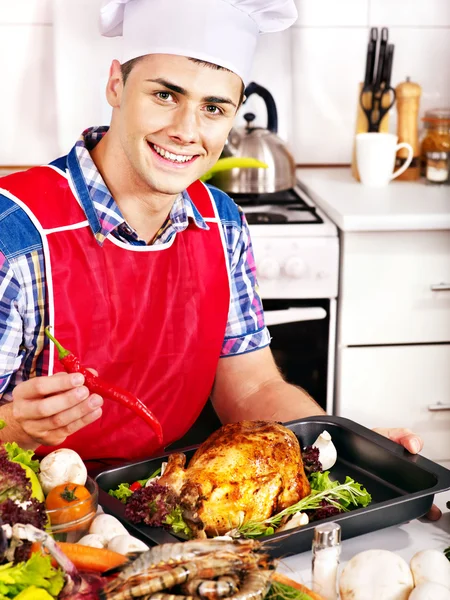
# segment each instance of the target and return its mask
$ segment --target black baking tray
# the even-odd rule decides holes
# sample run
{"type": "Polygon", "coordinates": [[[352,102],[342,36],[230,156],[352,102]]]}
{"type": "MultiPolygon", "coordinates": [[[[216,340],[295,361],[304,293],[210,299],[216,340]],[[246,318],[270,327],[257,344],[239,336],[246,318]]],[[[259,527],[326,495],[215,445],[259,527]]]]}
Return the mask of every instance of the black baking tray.
{"type": "MultiPolygon", "coordinates": [[[[450,471],[420,455],[412,455],[399,445],[376,433],[348,419],[334,416],[316,416],[284,424],[297,435],[302,447],[312,444],[324,429],[328,431],[337,450],[338,459],[330,474],[332,478],[344,482],[347,475],[365,486],[372,496],[372,503],[368,506],[325,519],[319,522],[335,521],[341,525],[342,540],[394,525],[401,524],[425,515],[432,505],[435,494],[450,489],[450,471]]],[[[174,542],[181,540],[162,528],[154,528],[141,524],[133,524],[125,518],[125,505],[107,493],[109,489],[115,488],[121,483],[130,483],[147,477],[158,468],[169,454],[165,454],[148,460],[116,467],[102,472],[95,477],[99,487],[99,503],[105,511],[117,517],[131,533],[150,545],[174,542]]],[[[286,556],[310,550],[316,521],[304,526],[264,537],[265,542],[270,542],[269,550],[273,556],[286,556]]],[[[198,446],[182,449],[189,460],[198,446]]]]}

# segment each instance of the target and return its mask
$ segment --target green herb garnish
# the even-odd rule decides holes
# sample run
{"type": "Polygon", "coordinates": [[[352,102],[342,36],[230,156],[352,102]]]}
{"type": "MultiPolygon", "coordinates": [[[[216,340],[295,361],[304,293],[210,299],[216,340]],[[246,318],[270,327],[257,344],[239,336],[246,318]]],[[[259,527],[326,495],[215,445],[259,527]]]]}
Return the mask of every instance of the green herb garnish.
{"type": "Polygon", "coordinates": [[[265,600],[311,600],[311,597],[306,593],[285,584],[277,582],[272,582],[270,589],[265,598],[265,600]]]}
{"type": "Polygon", "coordinates": [[[337,481],[330,481],[328,471],[323,473],[314,473],[317,477],[313,478],[311,484],[311,494],[294,504],[273,516],[263,521],[249,521],[241,525],[237,528],[237,532],[244,537],[258,537],[272,534],[277,527],[280,526],[284,517],[293,515],[299,512],[310,510],[315,510],[320,508],[323,500],[345,512],[348,512],[350,506],[357,507],[365,507],[371,502],[371,496],[363,486],[347,476],[345,481],[342,485],[337,481]],[[319,489],[312,487],[316,485],[319,489]]]}

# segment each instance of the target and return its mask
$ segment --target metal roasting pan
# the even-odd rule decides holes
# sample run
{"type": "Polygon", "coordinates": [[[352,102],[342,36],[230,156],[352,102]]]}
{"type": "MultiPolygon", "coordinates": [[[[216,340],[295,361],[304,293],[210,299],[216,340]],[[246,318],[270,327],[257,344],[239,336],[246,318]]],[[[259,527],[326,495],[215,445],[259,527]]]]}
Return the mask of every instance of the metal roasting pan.
{"type": "MultiPolygon", "coordinates": [[[[368,506],[322,520],[338,522],[341,526],[343,540],[391,526],[401,524],[425,515],[432,505],[435,494],[450,489],[450,470],[420,455],[412,455],[399,445],[376,433],[348,419],[332,416],[318,416],[285,423],[297,436],[302,447],[312,444],[325,428],[330,434],[337,450],[338,459],[331,471],[332,478],[344,482],[347,475],[365,486],[372,496],[372,502],[368,506]]],[[[121,483],[130,483],[147,477],[158,468],[169,454],[165,454],[144,461],[122,465],[98,473],[95,478],[99,487],[99,503],[106,513],[116,516],[132,534],[150,545],[174,542],[181,540],[162,528],[154,528],[141,524],[132,524],[124,517],[125,505],[107,493],[109,489],[115,488],[121,483]]],[[[268,548],[273,557],[286,556],[310,550],[316,521],[304,526],[267,536],[263,539],[270,543],[268,548]]],[[[187,455],[187,463],[198,446],[193,446],[181,450],[187,455]]]]}

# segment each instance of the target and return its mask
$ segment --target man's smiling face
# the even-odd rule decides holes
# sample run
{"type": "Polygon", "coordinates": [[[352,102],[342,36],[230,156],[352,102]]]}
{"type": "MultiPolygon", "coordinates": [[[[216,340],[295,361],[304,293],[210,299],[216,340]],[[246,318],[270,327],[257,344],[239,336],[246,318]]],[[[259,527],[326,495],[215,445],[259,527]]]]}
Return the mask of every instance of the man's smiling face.
{"type": "Polygon", "coordinates": [[[209,170],[219,157],[231,128],[241,98],[242,81],[235,73],[222,69],[215,69],[182,56],[156,54],[143,57],[136,61],[123,86],[121,81],[120,66],[117,61],[113,62],[108,90],[108,100],[114,109],[111,130],[118,139],[119,145],[136,177],[151,191],[159,194],[176,195],[209,170]]]}

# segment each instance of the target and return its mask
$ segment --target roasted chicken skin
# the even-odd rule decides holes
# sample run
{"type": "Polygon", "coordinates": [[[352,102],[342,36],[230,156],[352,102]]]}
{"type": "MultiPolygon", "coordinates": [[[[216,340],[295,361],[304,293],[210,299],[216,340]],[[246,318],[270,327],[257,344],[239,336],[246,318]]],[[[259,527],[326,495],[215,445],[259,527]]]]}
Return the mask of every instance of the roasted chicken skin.
{"type": "Polygon", "coordinates": [[[185,470],[185,455],[178,453],[170,455],[165,473],[157,483],[169,486],[179,495],[188,520],[198,536],[211,536],[222,535],[242,522],[265,519],[291,505],[310,493],[310,486],[304,471],[299,443],[293,432],[277,422],[263,421],[242,421],[225,425],[215,432],[198,448],[185,470]]]}

